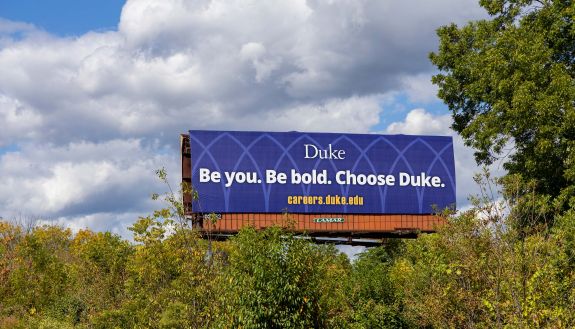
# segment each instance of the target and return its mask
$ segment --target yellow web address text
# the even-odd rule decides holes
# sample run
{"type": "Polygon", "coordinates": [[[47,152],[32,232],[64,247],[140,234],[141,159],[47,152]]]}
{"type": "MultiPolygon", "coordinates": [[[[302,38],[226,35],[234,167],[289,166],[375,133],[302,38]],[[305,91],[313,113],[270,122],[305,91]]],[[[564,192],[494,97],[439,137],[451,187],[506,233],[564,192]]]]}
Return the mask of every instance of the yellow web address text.
{"type": "Polygon", "coordinates": [[[288,196],[288,201],[287,199],[289,205],[336,205],[364,205],[364,197],[356,195],[347,197],[338,195],[316,196],[307,196],[298,195],[294,196],[288,196]]]}

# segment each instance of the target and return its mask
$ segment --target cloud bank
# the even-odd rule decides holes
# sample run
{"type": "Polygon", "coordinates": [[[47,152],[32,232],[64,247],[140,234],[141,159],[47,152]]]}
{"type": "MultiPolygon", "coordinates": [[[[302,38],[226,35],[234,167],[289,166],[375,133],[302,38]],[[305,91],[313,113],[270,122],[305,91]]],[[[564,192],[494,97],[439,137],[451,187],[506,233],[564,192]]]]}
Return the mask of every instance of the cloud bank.
{"type": "MultiPolygon", "coordinates": [[[[57,37],[28,24],[0,19],[0,122],[4,123],[0,135],[0,216],[9,217],[16,213],[32,214],[75,225],[82,223],[94,227],[98,213],[113,226],[154,208],[148,200],[149,194],[163,188],[154,181],[154,169],[166,166],[174,182],[179,178],[177,146],[179,133],[192,129],[359,132],[373,132],[398,94],[406,94],[411,101],[436,103],[435,90],[428,82],[433,69],[427,59],[427,54],[436,48],[435,28],[453,22],[461,23],[484,15],[474,1],[447,0],[427,1],[288,0],[284,1],[229,0],[195,1],[171,0],[128,0],[123,9],[117,31],[93,32],[76,37],[57,37]]],[[[418,132],[418,124],[431,133],[448,134],[449,117],[433,115],[423,110],[413,110],[404,121],[391,124],[386,132],[418,132]]],[[[461,151],[458,168],[471,168],[473,162],[461,151]]]]}

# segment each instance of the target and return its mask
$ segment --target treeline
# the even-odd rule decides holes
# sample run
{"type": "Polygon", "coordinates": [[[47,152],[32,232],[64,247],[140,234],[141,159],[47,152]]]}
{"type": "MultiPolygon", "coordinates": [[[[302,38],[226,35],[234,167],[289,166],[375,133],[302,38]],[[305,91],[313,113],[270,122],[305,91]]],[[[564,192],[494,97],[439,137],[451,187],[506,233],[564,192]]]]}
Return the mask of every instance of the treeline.
{"type": "Polygon", "coordinates": [[[293,235],[287,228],[276,227],[261,231],[247,228],[226,242],[212,242],[200,238],[196,231],[174,218],[174,212],[167,208],[139,220],[131,226],[135,242],[129,242],[112,233],[83,230],[73,235],[69,229],[55,226],[35,226],[27,228],[4,221],[0,222],[0,328],[397,328],[574,328],[575,321],[575,208],[551,216],[545,201],[528,193],[522,195],[503,192],[503,201],[498,202],[488,198],[477,198],[473,209],[458,215],[446,215],[446,224],[434,234],[422,234],[416,240],[389,240],[384,246],[370,249],[352,263],[332,245],[317,245],[293,235]]]}

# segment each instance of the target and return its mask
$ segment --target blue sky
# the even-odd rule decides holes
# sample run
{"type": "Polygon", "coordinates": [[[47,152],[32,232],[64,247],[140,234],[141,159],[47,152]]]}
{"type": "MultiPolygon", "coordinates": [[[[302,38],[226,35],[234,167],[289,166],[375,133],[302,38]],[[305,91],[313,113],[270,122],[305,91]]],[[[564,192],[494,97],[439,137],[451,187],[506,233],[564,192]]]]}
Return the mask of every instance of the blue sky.
{"type": "Polygon", "coordinates": [[[10,20],[30,23],[46,31],[62,36],[77,36],[92,31],[115,30],[119,21],[121,10],[126,0],[52,0],[48,1],[30,0],[4,0],[0,2],[0,17],[10,20]]]}
{"type": "MultiPolygon", "coordinates": [[[[427,55],[437,47],[436,27],[454,22],[460,24],[486,15],[475,0],[400,1],[386,0],[313,1],[299,0],[203,0],[51,1],[0,1],[0,122],[4,123],[0,140],[0,217],[11,218],[22,216],[47,220],[77,229],[86,227],[129,235],[126,229],[136,218],[158,207],[148,196],[165,188],[154,179],[154,170],[165,166],[174,186],[179,178],[178,153],[179,133],[192,129],[299,131],[453,135],[449,114],[429,80],[435,71],[427,55]]],[[[475,167],[471,150],[466,149],[459,138],[455,136],[455,147],[459,205],[465,207],[467,195],[476,191],[472,179],[475,167]]]]}

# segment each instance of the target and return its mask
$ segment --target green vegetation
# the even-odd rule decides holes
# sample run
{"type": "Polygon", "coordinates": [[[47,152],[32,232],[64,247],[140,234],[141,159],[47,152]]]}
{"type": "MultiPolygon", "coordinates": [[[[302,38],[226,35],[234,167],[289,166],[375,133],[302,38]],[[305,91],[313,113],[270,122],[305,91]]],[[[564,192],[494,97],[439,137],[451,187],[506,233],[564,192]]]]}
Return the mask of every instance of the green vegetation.
{"type": "Polygon", "coordinates": [[[85,230],[72,234],[68,229],[52,226],[39,226],[28,229],[0,221],[0,328],[446,328],[573,328],[575,324],[575,208],[555,217],[553,226],[538,224],[539,206],[536,199],[508,179],[500,186],[485,175],[482,182],[483,194],[474,199],[474,208],[460,215],[445,214],[446,223],[434,234],[422,234],[417,240],[390,240],[384,246],[370,249],[351,262],[331,245],[317,245],[290,233],[289,228],[275,227],[260,231],[246,227],[236,236],[226,242],[213,242],[203,239],[179,217],[181,209],[170,192],[164,197],[170,206],[138,221],[131,226],[135,243],[130,243],[111,233],[97,233],[85,230]],[[502,189],[503,201],[495,203],[488,193],[495,189],[502,189]],[[524,207],[521,212],[512,211],[519,206],[524,207]]]}
{"type": "Polygon", "coordinates": [[[432,63],[442,72],[433,78],[433,82],[439,86],[439,95],[452,111],[454,121],[453,127],[476,152],[476,160],[487,165],[497,158],[505,158],[505,167],[509,173],[519,175],[524,183],[535,185],[537,194],[554,200],[556,210],[562,211],[569,207],[569,202],[575,202],[575,126],[575,5],[573,1],[553,0],[481,0],[481,4],[491,16],[490,19],[471,22],[461,28],[453,24],[439,29],[440,44],[439,51],[430,55],[432,63]],[[506,145],[512,147],[512,152],[504,149],[506,145]]]}

